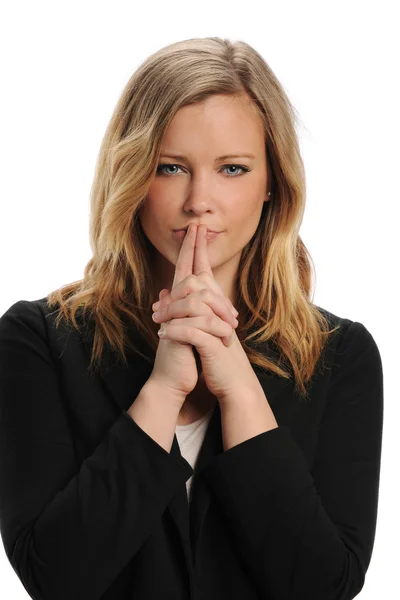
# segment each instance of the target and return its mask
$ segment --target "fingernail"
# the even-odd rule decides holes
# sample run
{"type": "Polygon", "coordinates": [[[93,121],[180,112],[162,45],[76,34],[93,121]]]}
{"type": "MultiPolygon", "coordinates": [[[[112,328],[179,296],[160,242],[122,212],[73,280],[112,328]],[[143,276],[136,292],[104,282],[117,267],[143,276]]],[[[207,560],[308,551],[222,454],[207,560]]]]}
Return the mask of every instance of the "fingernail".
{"type": "Polygon", "coordinates": [[[160,302],[157,302],[152,305],[153,310],[158,310],[160,308],[161,304],[160,302]]]}
{"type": "Polygon", "coordinates": [[[239,316],[237,315],[239,314],[237,310],[233,307],[232,312],[235,317],[239,316]]]}

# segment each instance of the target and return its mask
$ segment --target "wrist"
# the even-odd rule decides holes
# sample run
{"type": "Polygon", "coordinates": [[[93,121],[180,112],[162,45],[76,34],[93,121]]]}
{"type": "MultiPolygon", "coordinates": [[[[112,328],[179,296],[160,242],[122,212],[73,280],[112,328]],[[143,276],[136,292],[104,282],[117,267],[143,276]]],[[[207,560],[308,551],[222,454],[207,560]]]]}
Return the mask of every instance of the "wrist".
{"type": "Polygon", "coordinates": [[[264,391],[258,379],[250,384],[252,385],[242,386],[237,385],[229,392],[218,398],[219,403],[223,406],[242,406],[244,401],[251,403],[265,402],[266,399],[264,391]]]}
{"type": "Polygon", "coordinates": [[[170,406],[172,410],[180,411],[186,399],[186,394],[173,389],[162,383],[154,379],[150,376],[142,388],[143,393],[153,399],[157,402],[161,402],[165,405],[170,406]]]}

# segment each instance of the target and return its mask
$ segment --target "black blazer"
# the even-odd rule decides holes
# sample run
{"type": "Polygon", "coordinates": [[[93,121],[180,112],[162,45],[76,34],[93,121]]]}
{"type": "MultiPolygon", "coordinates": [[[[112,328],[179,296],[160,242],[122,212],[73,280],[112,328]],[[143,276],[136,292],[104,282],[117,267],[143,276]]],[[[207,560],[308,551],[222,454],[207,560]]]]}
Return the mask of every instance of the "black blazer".
{"type": "Polygon", "coordinates": [[[144,432],[126,412],[150,375],[153,366],[140,357],[130,355],[129,369],[113,366],[101,376],[89,377],[88,370],[92,338],[88,324],[85,336],[63,326],[57,330],[44,299],[15,302],[0,318],[0,530],[8,559],[28,594],[36,600],[351,600],[361,591],[373,551],[377,514],[383,418],[383,374],[380,354],[374,339],[364,325],[320,309],[340,330],[330,340],[309,390],[309,400],[303,400],[294,392],[294,383],[254,368],[279,425],[224,452],[221,434],[221,413],[217,402],[194,470],[181,454],[176,436],[170,454],[144,432]],[[188,505],[186,482],[193,474],[192,502],[188,505]]]}

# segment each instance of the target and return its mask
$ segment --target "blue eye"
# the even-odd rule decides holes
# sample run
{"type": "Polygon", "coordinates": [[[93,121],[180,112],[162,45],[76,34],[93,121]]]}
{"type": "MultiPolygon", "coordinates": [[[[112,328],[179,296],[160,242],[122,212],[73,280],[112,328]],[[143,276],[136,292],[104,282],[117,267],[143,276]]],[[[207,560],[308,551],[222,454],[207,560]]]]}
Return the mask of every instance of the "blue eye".
{"type": "MultiPolygon", "coordinates": [[[[227,165],[224,165],[222,168],[234,167],[236,169],[241,169],[242,172],[237,175],[233,174],[227,176],[229,177],[237,177],[242,175],[245,173],[250,171],[251,170],[247,167],[242,165],[231,164],[227,165]]],[[[165,175],[169,176],[177,174],[175,173],[166,173],[163,169],[168,167],[172,167],[183,168],[178,165],[174,164],[159,164],[157,170],[157,174],[165,175]]]]}

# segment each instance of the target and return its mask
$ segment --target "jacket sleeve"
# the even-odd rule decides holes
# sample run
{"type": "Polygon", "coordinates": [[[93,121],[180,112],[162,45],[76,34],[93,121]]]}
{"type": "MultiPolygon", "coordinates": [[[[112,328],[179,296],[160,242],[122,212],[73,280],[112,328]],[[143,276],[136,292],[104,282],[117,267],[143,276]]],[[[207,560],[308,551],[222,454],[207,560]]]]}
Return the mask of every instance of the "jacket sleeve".
{"type": "Polygon", "coordinates": [[[217,495],[232,535],[232,539],[261,600],[291,600],[302,598],[309,600],[351,600],[362,590],[373,549],[377,515],[383,420],[383,375],[380,353],[370,332],[360,322],[351,322],[337,348],[312,471],[288,427],[282,426],[256,436],[222,453],[203,472],[217,495]]]}
{"type": "Polygon", "coordinates": [[[184,459],[175,459],[140,428],[124,410],[92,453],[79,467],[75,456],[73,442],[63,410],[58,374],[47,344],[44,319],[38,307],[27,301],[19,301],[10,307],[0,320],[0,530],[7,557],[28,594],[36,600],[94,600],[100,598],[124,567],[135,555],[151,533],[153,525],[160,517],[178,489],[194,472],[184,459]]]}

